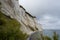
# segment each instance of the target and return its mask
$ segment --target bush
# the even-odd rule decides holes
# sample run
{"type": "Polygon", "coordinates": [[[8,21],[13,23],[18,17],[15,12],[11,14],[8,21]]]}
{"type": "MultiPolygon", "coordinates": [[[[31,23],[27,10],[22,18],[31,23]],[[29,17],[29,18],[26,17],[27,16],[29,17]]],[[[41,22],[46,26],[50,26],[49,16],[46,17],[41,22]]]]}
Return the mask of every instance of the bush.
{"type": "Polygon", "coordinates": [[[26,40],[26,34],[23,34],[21,30],[20,31],[20,26],[21,26],[19,22],[17,20],[10,18],[9,17],[5,15],[0,11],[0,40],[26,40]]]}

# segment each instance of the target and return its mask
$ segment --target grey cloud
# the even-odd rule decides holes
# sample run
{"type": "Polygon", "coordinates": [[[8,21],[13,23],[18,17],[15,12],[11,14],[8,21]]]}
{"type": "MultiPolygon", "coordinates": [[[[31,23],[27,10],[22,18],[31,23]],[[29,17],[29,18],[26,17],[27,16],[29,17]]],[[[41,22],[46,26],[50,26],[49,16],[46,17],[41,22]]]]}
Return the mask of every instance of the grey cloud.
{"type": "Polygon", "coordinates": [[[46,29],[60,29],[60,0],[20,0],[22,6],[23,5],[25,7],[28,12],[35,16],[37,16],[38,22],[43,25],[43,28],[46,29]],[[51,19],[47,19],[49,20],[42,18],[46,15],[47,17],[47,15],[51,17],[51,19]]]}
{"type": "Polygon", "coordinates": [[[43,25],[44,30],[45,28],[48,29],[60,29],[60,19],[58,18],[59,19],[55,18],[57,19],[54,18],[52,19],[48,19],[50,20],[42,19],[38,21],[43,25]]]}

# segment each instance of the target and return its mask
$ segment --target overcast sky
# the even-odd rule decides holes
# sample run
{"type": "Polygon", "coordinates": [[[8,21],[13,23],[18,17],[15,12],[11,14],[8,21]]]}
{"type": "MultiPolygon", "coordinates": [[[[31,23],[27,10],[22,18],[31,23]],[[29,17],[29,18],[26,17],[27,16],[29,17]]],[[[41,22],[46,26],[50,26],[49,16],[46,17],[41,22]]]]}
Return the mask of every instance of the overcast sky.
{"type": "Polygon", "coordinates": [[[45,29],[60,29],[60,0],[19,0],[19,4],[23,6],[29,13],[37,17],[38,21],[38,23],[42,24],[42,28],[45,29]]]}

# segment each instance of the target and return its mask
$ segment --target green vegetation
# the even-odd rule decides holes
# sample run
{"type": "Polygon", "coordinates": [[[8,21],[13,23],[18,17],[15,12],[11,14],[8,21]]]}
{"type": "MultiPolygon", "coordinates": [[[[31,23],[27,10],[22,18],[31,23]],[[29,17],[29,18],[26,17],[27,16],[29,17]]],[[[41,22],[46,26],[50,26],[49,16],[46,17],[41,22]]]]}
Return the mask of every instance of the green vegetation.
{"type": "Polygon", "coordinates": [[[20,26],[21,26],[19,22],[17,20],[13,19],[8,16],[4,15],[0,10],[0,40],[26,40],[26,34],[23,34],[21,30],[20,31],[20,26]]]}
{"type": "Polygon", "coordinates": [[[53,40],[58,40],[59,37],[57,33],[56,32],[52,33],[55,34],[53,36],[53,40]]]}
{"type": "Polygon", "coordinates": [[[59,37],[57,33],[55,32],[53,32],[53,34],[52,38],[48,36],[43,36],[45,35],[41,34],[41,39],[44,40],[59,40],[59,37]]]}
{"type": "Polygon", "coordinates": [[[51,40],[51,38],[47,36],[44,36],[44,40],[51,40]]]}

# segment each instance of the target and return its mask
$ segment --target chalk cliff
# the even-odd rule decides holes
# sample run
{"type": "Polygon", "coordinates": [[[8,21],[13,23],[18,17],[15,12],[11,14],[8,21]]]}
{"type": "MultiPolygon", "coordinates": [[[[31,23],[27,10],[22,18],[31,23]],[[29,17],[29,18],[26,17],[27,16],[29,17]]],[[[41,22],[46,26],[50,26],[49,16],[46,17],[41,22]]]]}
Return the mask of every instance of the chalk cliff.
{"type": "Polygon", "coordinates": [[[11,18],[13,18],[17,20],[21,25],[20,29],[23,33],[30,34],[36,31],[42,31],[42,27],[41,29],[42,26],[41,25],[37,23],[36,18],[37,17],[33,16],[26,11],[23,7],[24,6],[19,5],[19,4],[18,0],[0,0],[1,5],[0,6],[1,10],[0,11],[2,12],[7,16],[11,18]]]}

